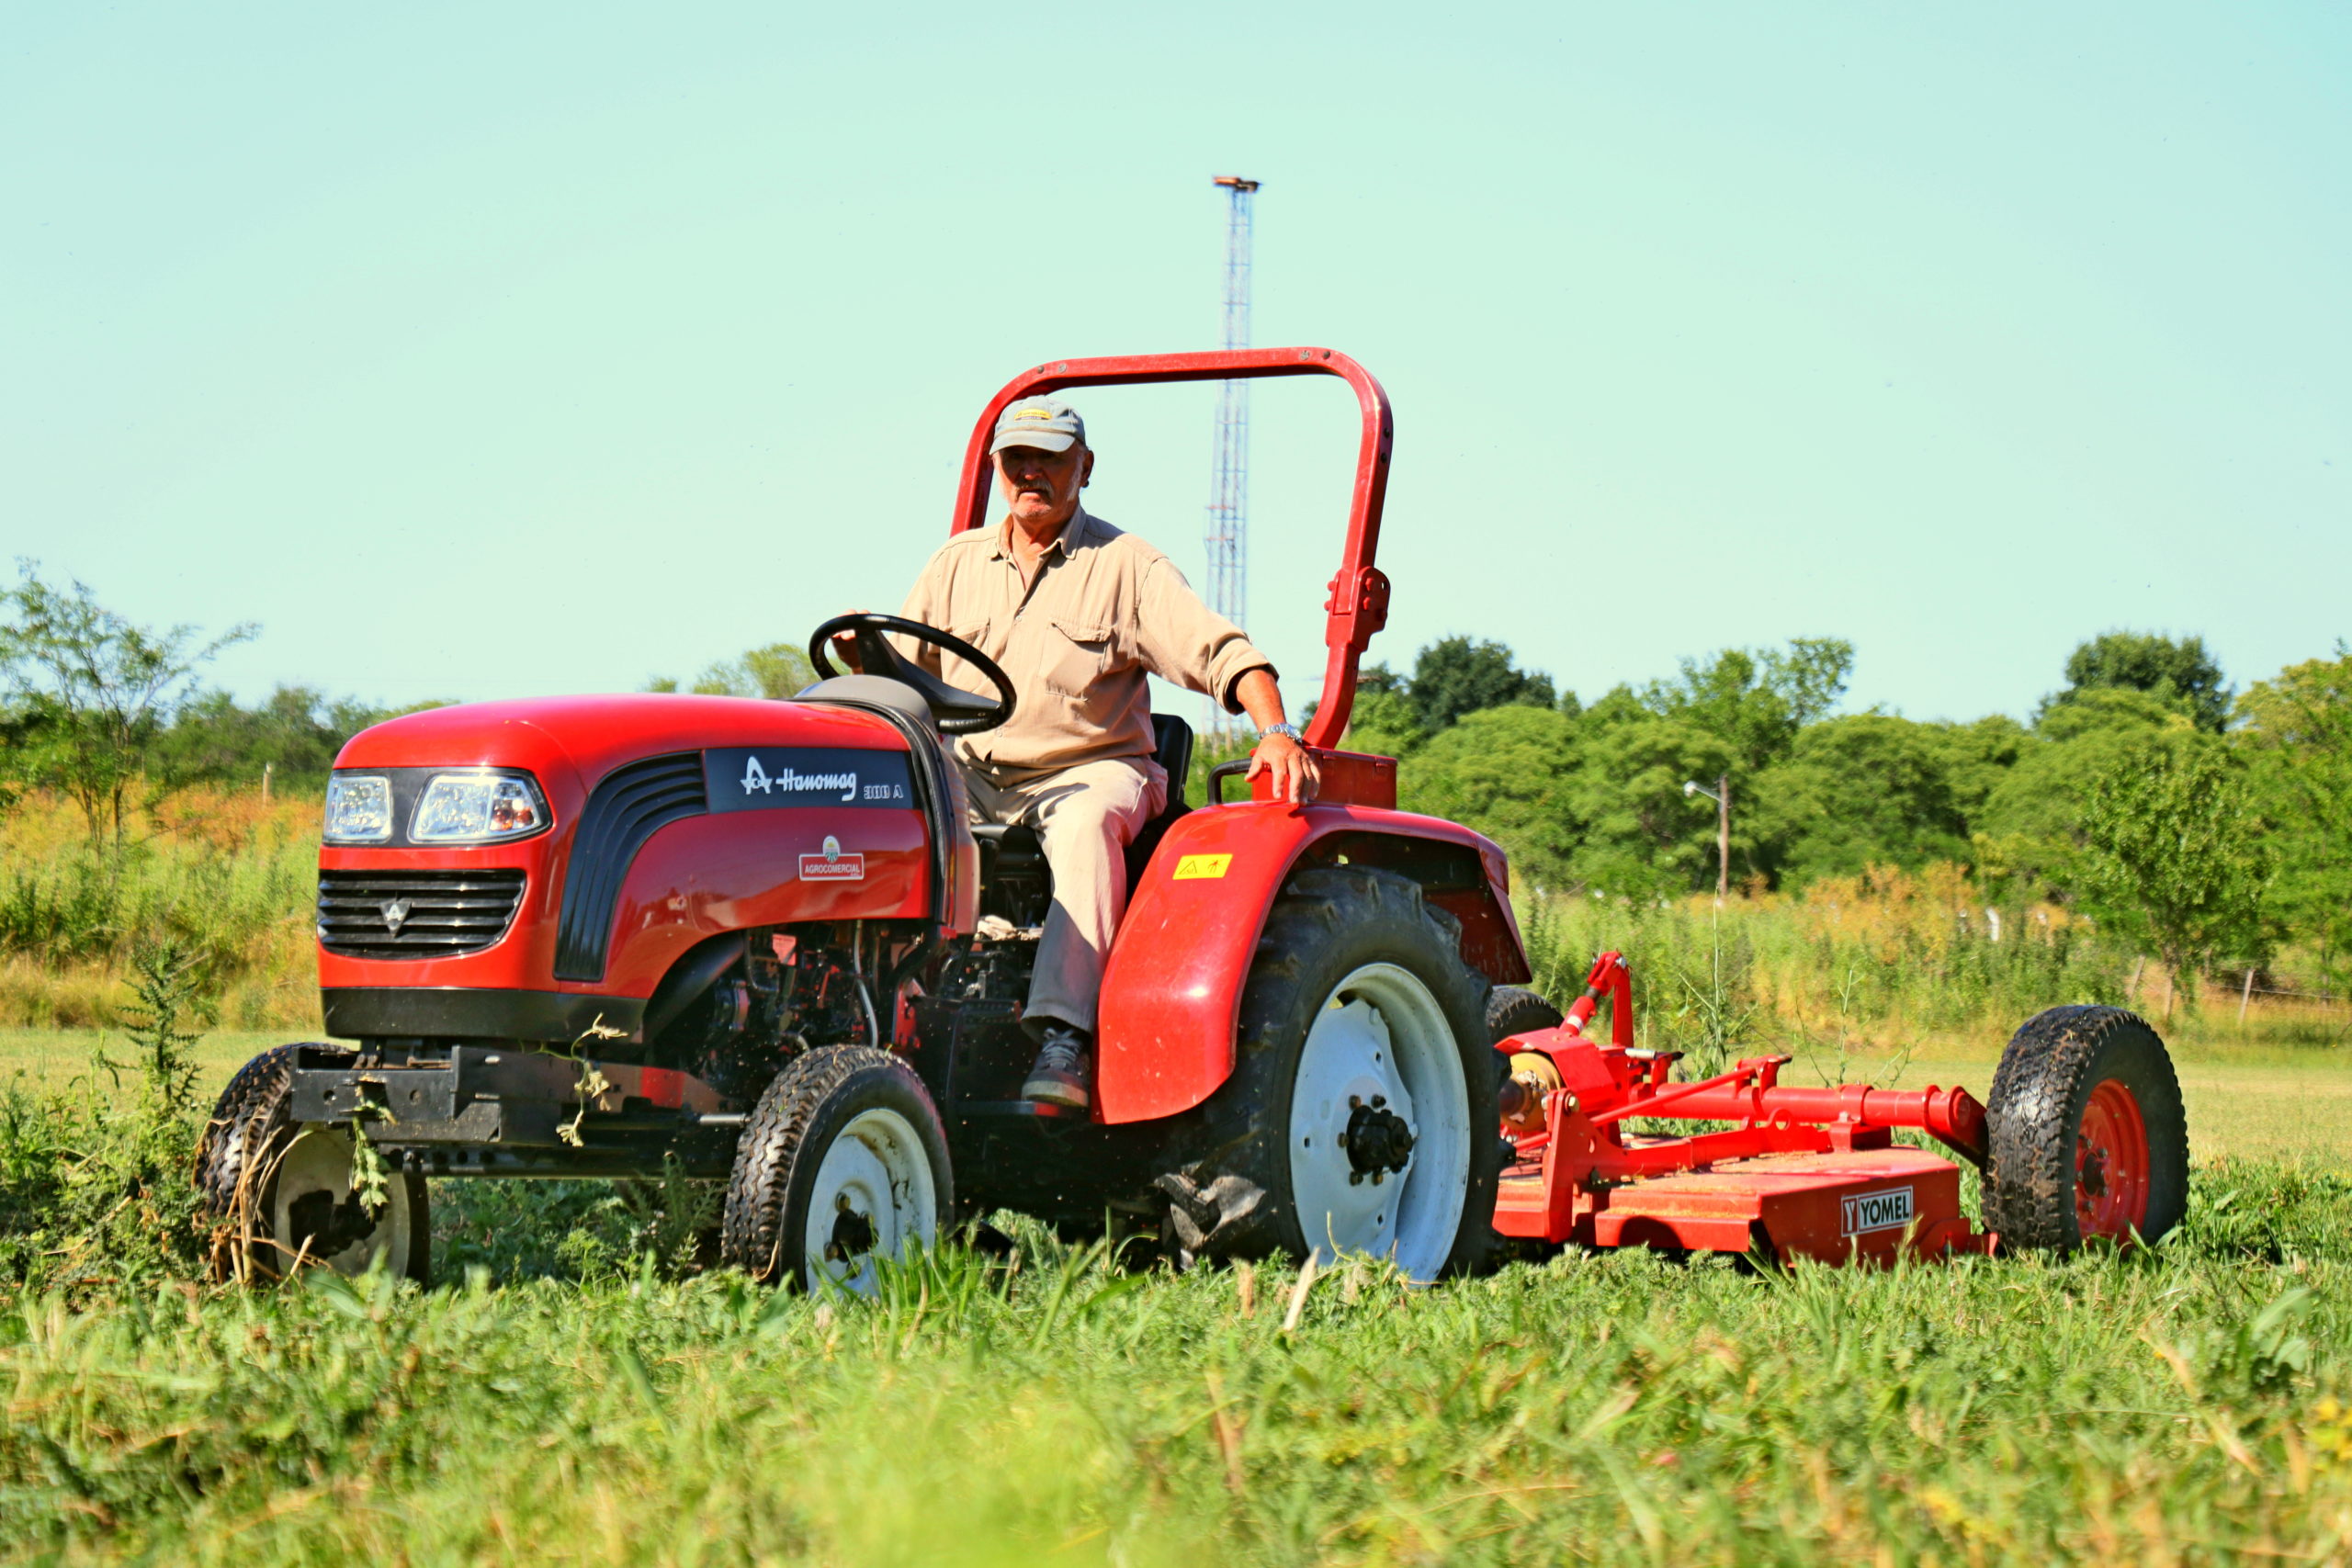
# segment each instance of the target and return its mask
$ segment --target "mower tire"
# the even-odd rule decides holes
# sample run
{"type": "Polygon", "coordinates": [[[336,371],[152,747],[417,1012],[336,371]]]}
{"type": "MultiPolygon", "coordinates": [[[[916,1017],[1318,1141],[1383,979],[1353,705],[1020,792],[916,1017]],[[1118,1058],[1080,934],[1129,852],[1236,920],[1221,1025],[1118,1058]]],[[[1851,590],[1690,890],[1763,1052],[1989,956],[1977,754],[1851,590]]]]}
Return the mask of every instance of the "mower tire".
{"type": "Polygon", "coordinates": [[[719,1256],[761,1281],[816,1291],[821,1280],[854,1293],[872,1294],[878,1289],[877,1259],[904,1258],[913,1247],[933,1246],[954,1212],[952,1176],[944,1132],[930,1096],[912,1068],[890,1052],[866,1047],[827,1047],[800,1055],[771,1082],[757,1102],[738,1146],[724,1212],[719,1256]]]}
{"type": "Polygon", "coordinates": [[[2007,1247],[2067,1251],[2093,1238],[2154,1243],[2176,1226],[2186,1213],[2188,1146],[2181,1094],[2169,1055],[2156,1032],[2138,1015],[2109,1006],[2072,1006],[2048,1010],[2022,1025],[2007,1047],[1996,1074],[1987,1104],[1990,1151],[1984,1187],[1985,1223],[2007,1247]]]}
{"type": "Polygon", "coordinates": [[[1389,1258],[1420,1281],[1474,1269],[1487,1254],[1502,1149],[1496,1104],[1497,1076],[1486,1010],[1488,981],[1462,960],[1454,917],[1426,903],[1417,883],[1380,869],[1354,866],[1307,870],[1289,881],[1268,915],[1243,995],[1234,1074],[1204,1108],[1179,1149],[1206,1153],[1158,1179],[1174,1237],[1185,1255],[1238,1258],[1364,1253],[1389,1258]]]}
{"type": "Polygon", "coordinates": [[[1562,1011],[1532,990],[1514,986],[1497,986],[1491,991],[1486,1008],[1487,1029],[1492,1044],[1499,1045],[1503,1041],[1522,1034],[1556,1028],[1566,1020],[1562,1011]]]}
{"type": "Polygon", "coordinates": [[[203,1213],[215,1223],[209,1265],[216,1280],[277,1281],[299,1267],[322,1266],[351,1276],[379,1265],[424,1285],[430,1276],[430,1212],[426,1182],[421,1172],[387,1171],[381,1204],[371,1212],[352,1186],[356,1145],[348,1129],[295,1124],[290,1118],[293,1068],[299,1050],[318,1054],[334,1047],[277,1046],[250,1060],[232,1079],[199,1140],[195,1178],[203,1213]]]}

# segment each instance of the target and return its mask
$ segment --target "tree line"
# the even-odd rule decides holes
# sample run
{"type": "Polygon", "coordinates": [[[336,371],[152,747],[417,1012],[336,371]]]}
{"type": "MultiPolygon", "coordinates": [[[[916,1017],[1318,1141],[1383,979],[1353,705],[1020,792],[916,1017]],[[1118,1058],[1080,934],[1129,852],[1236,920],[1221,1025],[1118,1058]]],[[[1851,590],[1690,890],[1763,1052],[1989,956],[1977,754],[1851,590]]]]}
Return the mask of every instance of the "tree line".
{"type": "MultiPolygon", "coordinates": [[[[2177,970],[2264,961],[2284,942],[2307,947],[2324,971],[2340,971],[2352,934],[2352,647],[2235,690],[2199,637],[2111,630],[2080,644],[2032,717],[1921,722],[1883,710],[1835,713],[1853,667],[1851,643],[1827,636],[1683,660],[1675,674],[1584,701],[1497,643],[1454,636],[1420,649],[1408,672],[1375,663],[1363,671],[1346,745],[1400,758],[1400,804],[1478,827],[1506,845],[1521,886],[1645,900],[1713,887],[1718,872],[1715,807],[1685,785],[1731,788],[1730,881],[1742,891],[1792,890],[1872,867],[1959,863],[1990,902],[2056,901],[2080,908],[2177,970]]],[[[51,584],[23,561],[17,586],[0,592],[0,807],[28,789],[50,790],[79,807],[94,846],[120,846],[130,827],[177,792],[203,783],[317,789],[347,737],[400,711],[290,684],[249,707],[199,682],[204,665],[256,629],[243,625],[207,640],[193,627],[144,628],[103,607],[83,583],[51,584]]],[[[707,667],[686,689],[746,696],[789,696],[812,677],[801,651],[782,642],[707,667]]]]}
{"type": "Polygon", "coordinates": [[[1510,851],[1516,875],[1544,887],[1641,899],[1712,888],[1718,874],[1715,806],[1684,786],[1731,784],[1730,881],[1746,891],[1798,890],[1821,878],[1947,861],[1968,868],[1983,896],[1996,902],[2056,901],[2083,908],[2176,969],[2265,961],[2284,942],[2308,945],[2324,968],[2337,968],[2352,935],[2352,649],[2294,665],[2237,692],[2199,637],[2114,630],[2082,642],[2030,721],[1997,714],[1970,722],[1918,721],[1880,709],[1833,714],[1852,669],[1853,647],[1838,637],[1799,638],[1780,649],[1721,650],[1641,686],[1621,685],[1589,705],[1540,671],[1521,671],[1506,645],[1456,636],[1423,648],[1408,674],[1375,664],[1363,674],[1347,744],[1400,756],[1400,804],[1483,827],[1510,851]]]}

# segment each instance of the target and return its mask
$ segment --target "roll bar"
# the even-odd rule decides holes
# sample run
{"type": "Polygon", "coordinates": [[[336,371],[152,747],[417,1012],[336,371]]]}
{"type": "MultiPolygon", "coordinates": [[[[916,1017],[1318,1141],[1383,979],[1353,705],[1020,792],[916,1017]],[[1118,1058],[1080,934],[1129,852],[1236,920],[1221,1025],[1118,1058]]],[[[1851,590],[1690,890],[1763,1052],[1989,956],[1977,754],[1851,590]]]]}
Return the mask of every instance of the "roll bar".
{"type": "Polygon", "coordinates": [[[1079,387],[1322,375],[1339,376],[1355,390],[1362,415],[1362,430],[1344,550],[1326,603],[1328,656],[1322,696],[1304,739],[1312,748],[1335,749],[1351,715],[1361,654],[1386,621],[1390,581],[1374,563],[1383,511],[1393,438],[1393,417],[1387,396],[1375,378],[1351,357],[1326,347],[1290,347],[1061,360],[1037,366],[1009,381],[989,403],[976,425],[967,449],[951,535],[984,525],[991,491],[989,448],[997,421],[1006,408],[1022,398],[1079,387]]]}

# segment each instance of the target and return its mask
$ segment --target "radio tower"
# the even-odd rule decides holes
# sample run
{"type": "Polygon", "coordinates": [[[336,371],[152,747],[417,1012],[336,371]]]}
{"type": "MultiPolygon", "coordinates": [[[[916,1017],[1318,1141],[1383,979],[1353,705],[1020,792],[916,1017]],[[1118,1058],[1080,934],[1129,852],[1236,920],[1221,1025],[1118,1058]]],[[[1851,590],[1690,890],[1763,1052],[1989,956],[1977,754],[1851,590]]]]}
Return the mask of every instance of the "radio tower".
{"type": "MultiPolygon", "coordinates": [[[[1204,537],[1208,574],[1206,603],[1214,611],[1247,629],[1247,517],[1249,430],[1249,381],[1230,379],[1221,384],[1215,432],[1212,483],[1204,537]]],[[[1222,347],[1228,350],[1249,347],[1253,197],[1261,182],[1238,176],[1216,176],[1214,183],[1227,191],[1229,200],[1224,286],[1222,347]]],[[[1228,739],[1238,726],[1214,696],[1207,703],[1209,734],[1228,739]]]]}

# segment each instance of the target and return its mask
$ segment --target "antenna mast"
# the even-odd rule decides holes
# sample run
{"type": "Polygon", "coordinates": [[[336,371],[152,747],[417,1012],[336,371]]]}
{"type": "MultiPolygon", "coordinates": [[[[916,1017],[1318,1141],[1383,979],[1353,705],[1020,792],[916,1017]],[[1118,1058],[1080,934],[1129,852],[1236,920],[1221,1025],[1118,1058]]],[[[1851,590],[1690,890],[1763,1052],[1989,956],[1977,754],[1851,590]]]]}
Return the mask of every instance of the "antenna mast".
{"type": "MultiPolygon", "coordinates": [[[[1249,381],[1228,380],[1221,383],[1215,431],[1212,483],[1204,538],[1208,574],[1206,603],[1213,611],[1247,628],[1247,516],[1249,432],[1249,381]]],[[[1224,274],[1222,348],[1229,350],[1250,347],[1252,203],[1261,181],[1231,175],[1214,179],[1229,196],[1227,255],[1224,274]]],[[[1219,738],[1232,737],[1239,726],[1214,695],[1208,701],[1208,734],[1219,738]]]]}

